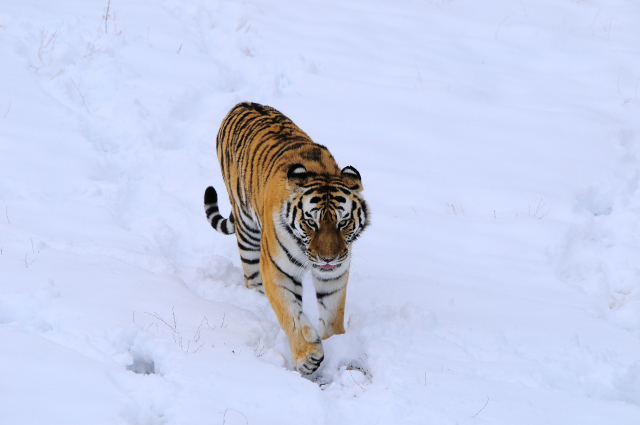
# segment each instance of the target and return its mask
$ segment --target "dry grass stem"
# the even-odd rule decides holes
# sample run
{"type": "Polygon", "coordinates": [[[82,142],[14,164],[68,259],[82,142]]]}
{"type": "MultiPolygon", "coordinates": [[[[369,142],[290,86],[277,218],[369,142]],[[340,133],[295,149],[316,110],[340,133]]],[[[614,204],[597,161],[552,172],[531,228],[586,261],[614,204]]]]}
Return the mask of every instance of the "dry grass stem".
{"type": "MultiPolygon", "coordinates": [[[[542,198],[540,200],[537,207],[535,212],[532,216],[537,219],[541,219],[548,215],[550,211],[548,211],[545,213],[541,213],[541,210],[547,205],[542,202],[542,198]]],[[[531,206],[529,206],[529,215],[531,215],[531,206]]]]}
{"type": "Polygon", "coordinates": [[[247,425],[248,425],[248,421],[245,415],[239,411],[235,409],[226,409],[223,414],[223,425],[225,424],[226,414],[229,411],[233,411],[238,413],[243,416],[247,425]]]}
{"type": "Polygon", "coordinates": [[[357,382],[353,377],[351,370],[353,370],[349,368],[347,369],[349,372],[351,377],[354,382],[359,387],[364,391],[362,392],[366,392],[366,390],[358,383],[357,382]]]}
{"type": "Polygon", "coordinates": [[[85,100],[85,98],[80,89],[79,84],[76,84],[74,80],[70,77],[70,79],[72,83],[78,92],[80,96],[84,106],[88,113],[91,114],[91,113],[85,100]]]}
{"type": "Polygon", "coordinates": [[[365,367],[367,374],[372,377],[372,375],[368,368],[368,367],[365,362],[362,358],[359,358],[359,359],[363,364],[365,367]]]}
{"type": "Polygon", "coordinates": [[[495,33],[494,40],[497,40],[499,31],[501,27],[506,21],[510,16],[509,14],[508,16],[503,19],[498,26],[498,27],[495,33]]]}
{"type": "Polygon", "coordinates": [[[45,53],[50,52],[54,49],[55,45],[55,39],[61,34],[56,31],[48,37],[48,31],[41,29],[40,45],[38,51],[38,57],[42,63],[42,54],[45,53]]]}
{"type": "Polygon", "coordinates": [[[108,0],[108,6],[107,4],[106,14],[104,15],[105,25],[105,33],[107,33],[107,24],[109,15],[110,1],[111,0],[108,0]]]}
{"type": "Polygon", "coordinates": [[[489,397],[487,397],[487,400],[483,407],[471,418],[475,418],[480,412],[484,410],[484,409],[488,403],[489,401],[489,397]]]}

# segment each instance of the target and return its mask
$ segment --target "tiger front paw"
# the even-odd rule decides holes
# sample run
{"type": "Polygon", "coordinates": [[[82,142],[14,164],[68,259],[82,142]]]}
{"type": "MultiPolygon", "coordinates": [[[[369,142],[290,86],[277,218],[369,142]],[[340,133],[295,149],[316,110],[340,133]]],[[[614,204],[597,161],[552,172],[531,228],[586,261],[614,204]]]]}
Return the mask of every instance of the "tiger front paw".
{"type": "Polygon", "coordinates": [[[310,343],[307,351],[302,353],[297,357],[292,354],[292,362],[295,369],[304,375],[309,375],[316,371],[324,359],[324,353],[322,345],[319,341],[318,343],[310,343]]]}

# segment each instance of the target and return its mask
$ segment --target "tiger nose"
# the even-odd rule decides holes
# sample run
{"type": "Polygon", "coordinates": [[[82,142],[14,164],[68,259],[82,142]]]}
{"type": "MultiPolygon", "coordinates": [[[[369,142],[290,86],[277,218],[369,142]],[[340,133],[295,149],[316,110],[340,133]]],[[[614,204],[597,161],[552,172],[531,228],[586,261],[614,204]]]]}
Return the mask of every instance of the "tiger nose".
{"type": "Polygon", "coordinates": [[[328,258],[320,256],[319,257],[320,259],[326,263],[330,263],[330,262],[335,260],[339,257],[338,256],[337,254],[336,256],[332,258],[328,258]]]}

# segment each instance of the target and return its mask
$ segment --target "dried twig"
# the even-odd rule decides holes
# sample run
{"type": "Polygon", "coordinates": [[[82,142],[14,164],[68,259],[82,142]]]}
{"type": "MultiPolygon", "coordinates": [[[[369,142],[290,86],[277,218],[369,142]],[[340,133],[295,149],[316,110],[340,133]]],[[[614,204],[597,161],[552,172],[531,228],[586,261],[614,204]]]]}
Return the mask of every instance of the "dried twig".
{"type": "Polygon", "coordinates": [[[38,57],[42,63],[42,53],[49,52],[53,50],[55,46],[55,41],[57,37],[61,34],[56,31],[47,38],[48,32],[43,28],[41,31],[41,36],[40,45],[38,51],[38,57]],[[48,46],[51,44],[51,47],[48,46]]]}
{"type": "Polygon", "coordinates": [[[352,378],[352,379],[356,385],[357,385],[364,391],[362,392],[366,392],[366,390],[358,383],[357,382],[353,377],[352,373],[351,372],[352,368],[347,368],[348,372],[349,370],[350,375],[352,378]]]}
{"type": "Polygon", "coordinates": [[[494,38],[496,41],[497,39],[500,28],[506,21],[510,16],[509,14],[508,16],[503,19],[500,23],[495,33],[494,38]]]}
{"type": "Polygon", "coordinates": [[[243,416],[247,425],[248,425],[248,421],[245,415],[237,410],[235,409],[226,409],[223,414],[223,425],[225,424],[225,420],[227,411],[234,411],[238,413],[243,416]]]}
{"type": "Polygon", "coordinates": [[[258,357],[259,357],[263,356],[266,352],[266,346],[263,346],[262,343],[263,342],[261,338],[258,342],[258,343],[254,349],[254,354],[258,357]]]}
{"type": "Polygon", "coordinates": [[[107,23],[109,15],[110,1],[111,0],[108,0],[108,3],[106,13],[104,17],[105,19],[105,33],[107,33],[107,23]]]}
{"type": "Polygon", "coordinates": [[[61,68],[55,75],[50,78],[50,82],[52,80],[63,72],[63,71],[61,68]]]}
{"type": "Polygon", "coordinates": [[[28,255],[29,254],[25,254],[24,263],[25,263],[25,267],[28,268],[37,260],[35,259],[30,262],[29,263],[27,259],[28,255]]]}
{"type": "Polygon", "coordinates": [[[116,35],[119,36],[125,28],[121,29],[123,30],[118,31],[117,26],[117,12],[114,12],[111,16],[112,18],[114,29],[116,35]]]}
{"type": "Polygon", "coordinates": [[[102,47],[96,48],[95,44],[96,42],[100,37],[99,33],[95,39],[91,42],[88,43],[83,57],[88,57],[92,55],[94,53],[103,51],[102,47]]]}
{"type": "MultiPolygon", "coordinates": [[[[544,205],[541,198],[534,214],[533,213],[533,217],[537,219],[541,219],[548,215],[550,211],[548,211],[539,216],[538,215],[541,211],[546,205],[545,203],[544,205]]],[[[529,206],[529,215],[531,215],[531,206],[529,206]]]]}
{"type": "Polygon", "coordinates": [[[483,407],[473,416],[471,417],[474,418],[485,408],[489,401],[489,397],[487,397],[487,400],[483,407]]]}
{"type": "Polygon", "coordinates": [[[91,113],[85,100],[84,96],[81,92],[79,86],[79,84],[76,84],[74,80],[70,77],[70,79],[72,83],[77,90],[86,109],[88,113],[91,113]]]}
{"type": "MultiPolygon", "coordinates": [[[[203,316],[203,318],[195,333],[193,338],[194,342],[198,342],[201,336],[201,329],[202,325],[206,320],[208,329],[211,330],[211,328],[209,325],[208,318],[207,320],[206,316],[203,316]]],[[[214,324],[214,328],[215,330],[215,326],[214,324]]]]}
{"type": "Polygon", "coordinates": [[[167,323],[164,319],[155,312],[152,314],[145,311],[144,313],[153,317],[160,321],[172,330],[173,333],[178,333],[177,330],[177,328],[175,326],[175,312],[174,315],[174,325],[173,327],[167,323]]]}
{"type": "Polygon", "coordinates": [[[359,358],[359,359],[363,364],[365,367],[366,371],[369,375],[370,376],[372,377],[372,375],[368,368],[368,367],[362,358],[359,358]]]}

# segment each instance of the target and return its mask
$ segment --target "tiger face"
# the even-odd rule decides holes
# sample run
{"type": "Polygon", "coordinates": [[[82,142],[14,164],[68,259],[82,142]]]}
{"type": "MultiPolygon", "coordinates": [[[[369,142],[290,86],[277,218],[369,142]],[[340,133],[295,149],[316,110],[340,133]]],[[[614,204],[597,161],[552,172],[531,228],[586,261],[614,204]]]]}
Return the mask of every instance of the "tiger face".
{"type": "Polygon", "coordinates": [[[291,236],[295,239],[300,249],[315,271],[322,274],[336,274],[341,267],[348,268],[349,254],[352,242],[355,241],[368,224],[367,206],[360,194],[362,187],[358,171],[352,167],[345,167],[339,176],[318,174],[307,171],[305,167],[297,163],[288,170],[288,185],[292,194],[282,208],[282,220],[291,236]]]}

